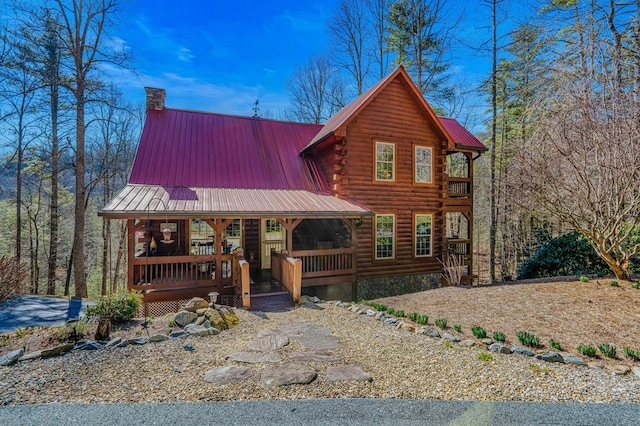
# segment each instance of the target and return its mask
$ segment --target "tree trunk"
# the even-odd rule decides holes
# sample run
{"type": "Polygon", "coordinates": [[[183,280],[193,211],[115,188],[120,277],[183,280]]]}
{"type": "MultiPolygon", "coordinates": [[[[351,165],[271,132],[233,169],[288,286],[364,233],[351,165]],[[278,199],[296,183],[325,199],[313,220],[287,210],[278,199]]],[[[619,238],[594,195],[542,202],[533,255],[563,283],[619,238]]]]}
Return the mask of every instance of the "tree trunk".
{"type": "Polygon", "coordinates": [[[47,294],[51,295],[55,294],[58,248],[58,233],[59,223],[58,200],[59,162],[59,153],[57,129],[58,91],[57,87],[52,87],[51,92],[51,122],[52,126],[51,133],[52,140],[51,153],[51,184],[50,207],[50,223],[49,252],[47,276],[47,294]]]}
{"type": "Polygon", "coordinates": [[[491,92],[492,112],[491,133],[490,170],[491,175],[490,202],[489,257],[489,283],[495,283],[496,242],[497,221],[496,212],[496,178],[495,174],[496,152],[497,109],[497,29],[496,4],[497,0],[493,0],[492,5],[492,81],[491,92]]]}
{"type": "MultiPolygon", "coordinates": [[[[75,173],[75,208],[74,212],[75,228],[73,246],[73,263],[75,292],[75,296],[86,298],[88,294],[86,282],[84,255],[85,210],[85,150],[84,146],[85,138],[84,103],[84,84],[79,80],[76,95],[76,158],[75,173]]],[[[76,67],[79,73],[83,66],[80,64],[76,67]]],[[[83,59],[77,57],[77,61],[83,59]]]]}

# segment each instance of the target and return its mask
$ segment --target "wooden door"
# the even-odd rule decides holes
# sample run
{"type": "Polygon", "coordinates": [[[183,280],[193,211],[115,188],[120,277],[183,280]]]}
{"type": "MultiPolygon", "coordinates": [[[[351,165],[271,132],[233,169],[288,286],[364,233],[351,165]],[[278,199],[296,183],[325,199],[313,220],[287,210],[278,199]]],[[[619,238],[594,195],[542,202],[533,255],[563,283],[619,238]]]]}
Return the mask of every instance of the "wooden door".
{"type": "Polygon", "coordinates": [[[261,269],[271,269],[271,250],[274,249],[279,252],[285,248],[285,230],[276,219],[262,219],[261,224],[261,233],[262,237],[261,252],[262,253],[261,260],[261,269]]]}

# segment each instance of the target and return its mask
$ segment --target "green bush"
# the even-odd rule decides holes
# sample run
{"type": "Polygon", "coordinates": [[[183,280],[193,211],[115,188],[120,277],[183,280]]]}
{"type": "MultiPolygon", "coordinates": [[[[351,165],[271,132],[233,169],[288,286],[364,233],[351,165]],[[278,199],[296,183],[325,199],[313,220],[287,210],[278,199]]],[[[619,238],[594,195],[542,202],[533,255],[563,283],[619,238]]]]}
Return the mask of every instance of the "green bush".
{"type": "Polygon", "coordinates": [[[640,355],[638,350],[627,347],[623,348],[624,357],[632,361],[636,362],[640,361],[640,355]]]}
{"type": "Polygon", "coordinates": [[[477,338],[486,338],[487,336],[486,330],[482,327],[478,326],[474,326],[471,330],[473,335],[477,338]]]}
{"type": "Polygon", "coordinates": [[[525,331],[521,331],[517,333],[517,337],[521,345],[530,347],[535,348],[539,346],[540,342],[539,343],[539,338],[525,331]]]}
{"type": "Polygon", "coordinates": [[[505,342],[506,338],[505,334],[502,332],[498,331],[494,331],[493,334],[493,339],[498,342],[505,342]]]}
{"type": "Polygon", "coordinates": [[[407,315],[407,316],[409,319],[415,322],[417,322],[417,318],[419,314],[415,312],[412,312],[407,315]]]}
{"type": "Polygon", "coordinates": [[[610,286],[614,287],[618,287],[618,281],[614,280],[612,280],[609,282],[610,286]]]}
{"type": "Polygon", "coordinates": [[[535,278],[568,275],[602,275],[611,273],[605,262],[601,260],[594,250],[578,232],[572,231],[552,239],[540,246],[531,257],[525,260],[520,267],[518,279],[535,278]]]}
{"type": "Polygon", "coordinates": [[[640,287],[640,282],[635,281],[631,283],[632,287],[632,288],[637,289],[639,289],[640,287]]]}
{"type": "Polygon", "coordinates": [[[459,333],[463,332],[462,331],[462,326],[459,324],[455,324],[454,326],[454,330],[459,333]]]}
{"type": "Polygon", "coordinates": [[[440,318],[435,320],[435,325],[440,328],[444,330],[447,326],[447,320],[443,318],[440,318]]]}
{"type": "Polygon", "coordinates": [[[486,352],[482,352],[478,354],[478,359],[484,361],[491,361],[493,360],[493,356],[490,353],[486,352]]]}
{"type": "Polygon", "coordinates": [[[140,292],[134,291],[129,292],[119,292],[106,296],[102,296],[99,300],[96,305],[88,306],[86,314],[88,321],[98,321],[102,318],[109,317],[112,324],[124,323],[129,321],[134,318],[142,301],[142,296],[140,292]]]}
{"type": "Polygon", "coordinates": [[[586,356],[591,358],[596,357],[596,350],[594,347],[586,345],[579,345],[577,348],[578,352],[586,356]]]}
{"type": "Polygon", "coordinates": [[[426,315],[417,315],[415,322],[421,325],[426,325],[428,322],[429,317],[426,315]]]}
{"type": "Polygon", "coordinates": [[[585,283],[590,281],[589,277],[585,276],[580,276],[579,279],[579,281],[585,283]]]}

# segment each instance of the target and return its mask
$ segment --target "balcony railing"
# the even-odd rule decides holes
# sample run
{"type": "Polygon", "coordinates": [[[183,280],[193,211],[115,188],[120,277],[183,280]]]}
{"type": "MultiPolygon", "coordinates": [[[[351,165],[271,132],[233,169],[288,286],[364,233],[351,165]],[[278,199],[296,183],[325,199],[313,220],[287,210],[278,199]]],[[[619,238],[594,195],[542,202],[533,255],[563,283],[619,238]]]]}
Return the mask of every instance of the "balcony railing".
{"type": "Polygon", "coordinates": [[[449,197],[471,197],[471,188],[472,183],[470,178],[450,177],[448,179],[448,193],[449,197]]]}

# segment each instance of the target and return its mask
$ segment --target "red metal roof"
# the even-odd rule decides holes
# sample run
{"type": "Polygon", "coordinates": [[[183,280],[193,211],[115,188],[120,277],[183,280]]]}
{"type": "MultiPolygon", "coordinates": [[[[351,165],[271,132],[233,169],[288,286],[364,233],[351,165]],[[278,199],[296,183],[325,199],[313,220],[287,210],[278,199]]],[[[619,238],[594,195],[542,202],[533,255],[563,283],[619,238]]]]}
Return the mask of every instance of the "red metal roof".
{"type": "Polygon", "coordinates": [[[487,147],[467,130],[458,122],[455,119],[443,117],[438,117],[439,119],[453,139],[455,143],[456,148],[464,148],[482,151],[486,151],[487,147]]]}
{"type": "Polygon", "coordinates": [[[149,110],[130,177],[129,183],[183,187],[204,187],[305,190],[315,192],[329,192],[329,186],[320,171],[320,166],[311,159],[302,157],[298,154],[323,126],[317,125],[292,123],[264,119],[171,109],[166,109],[159,111],[149,110]]]}

